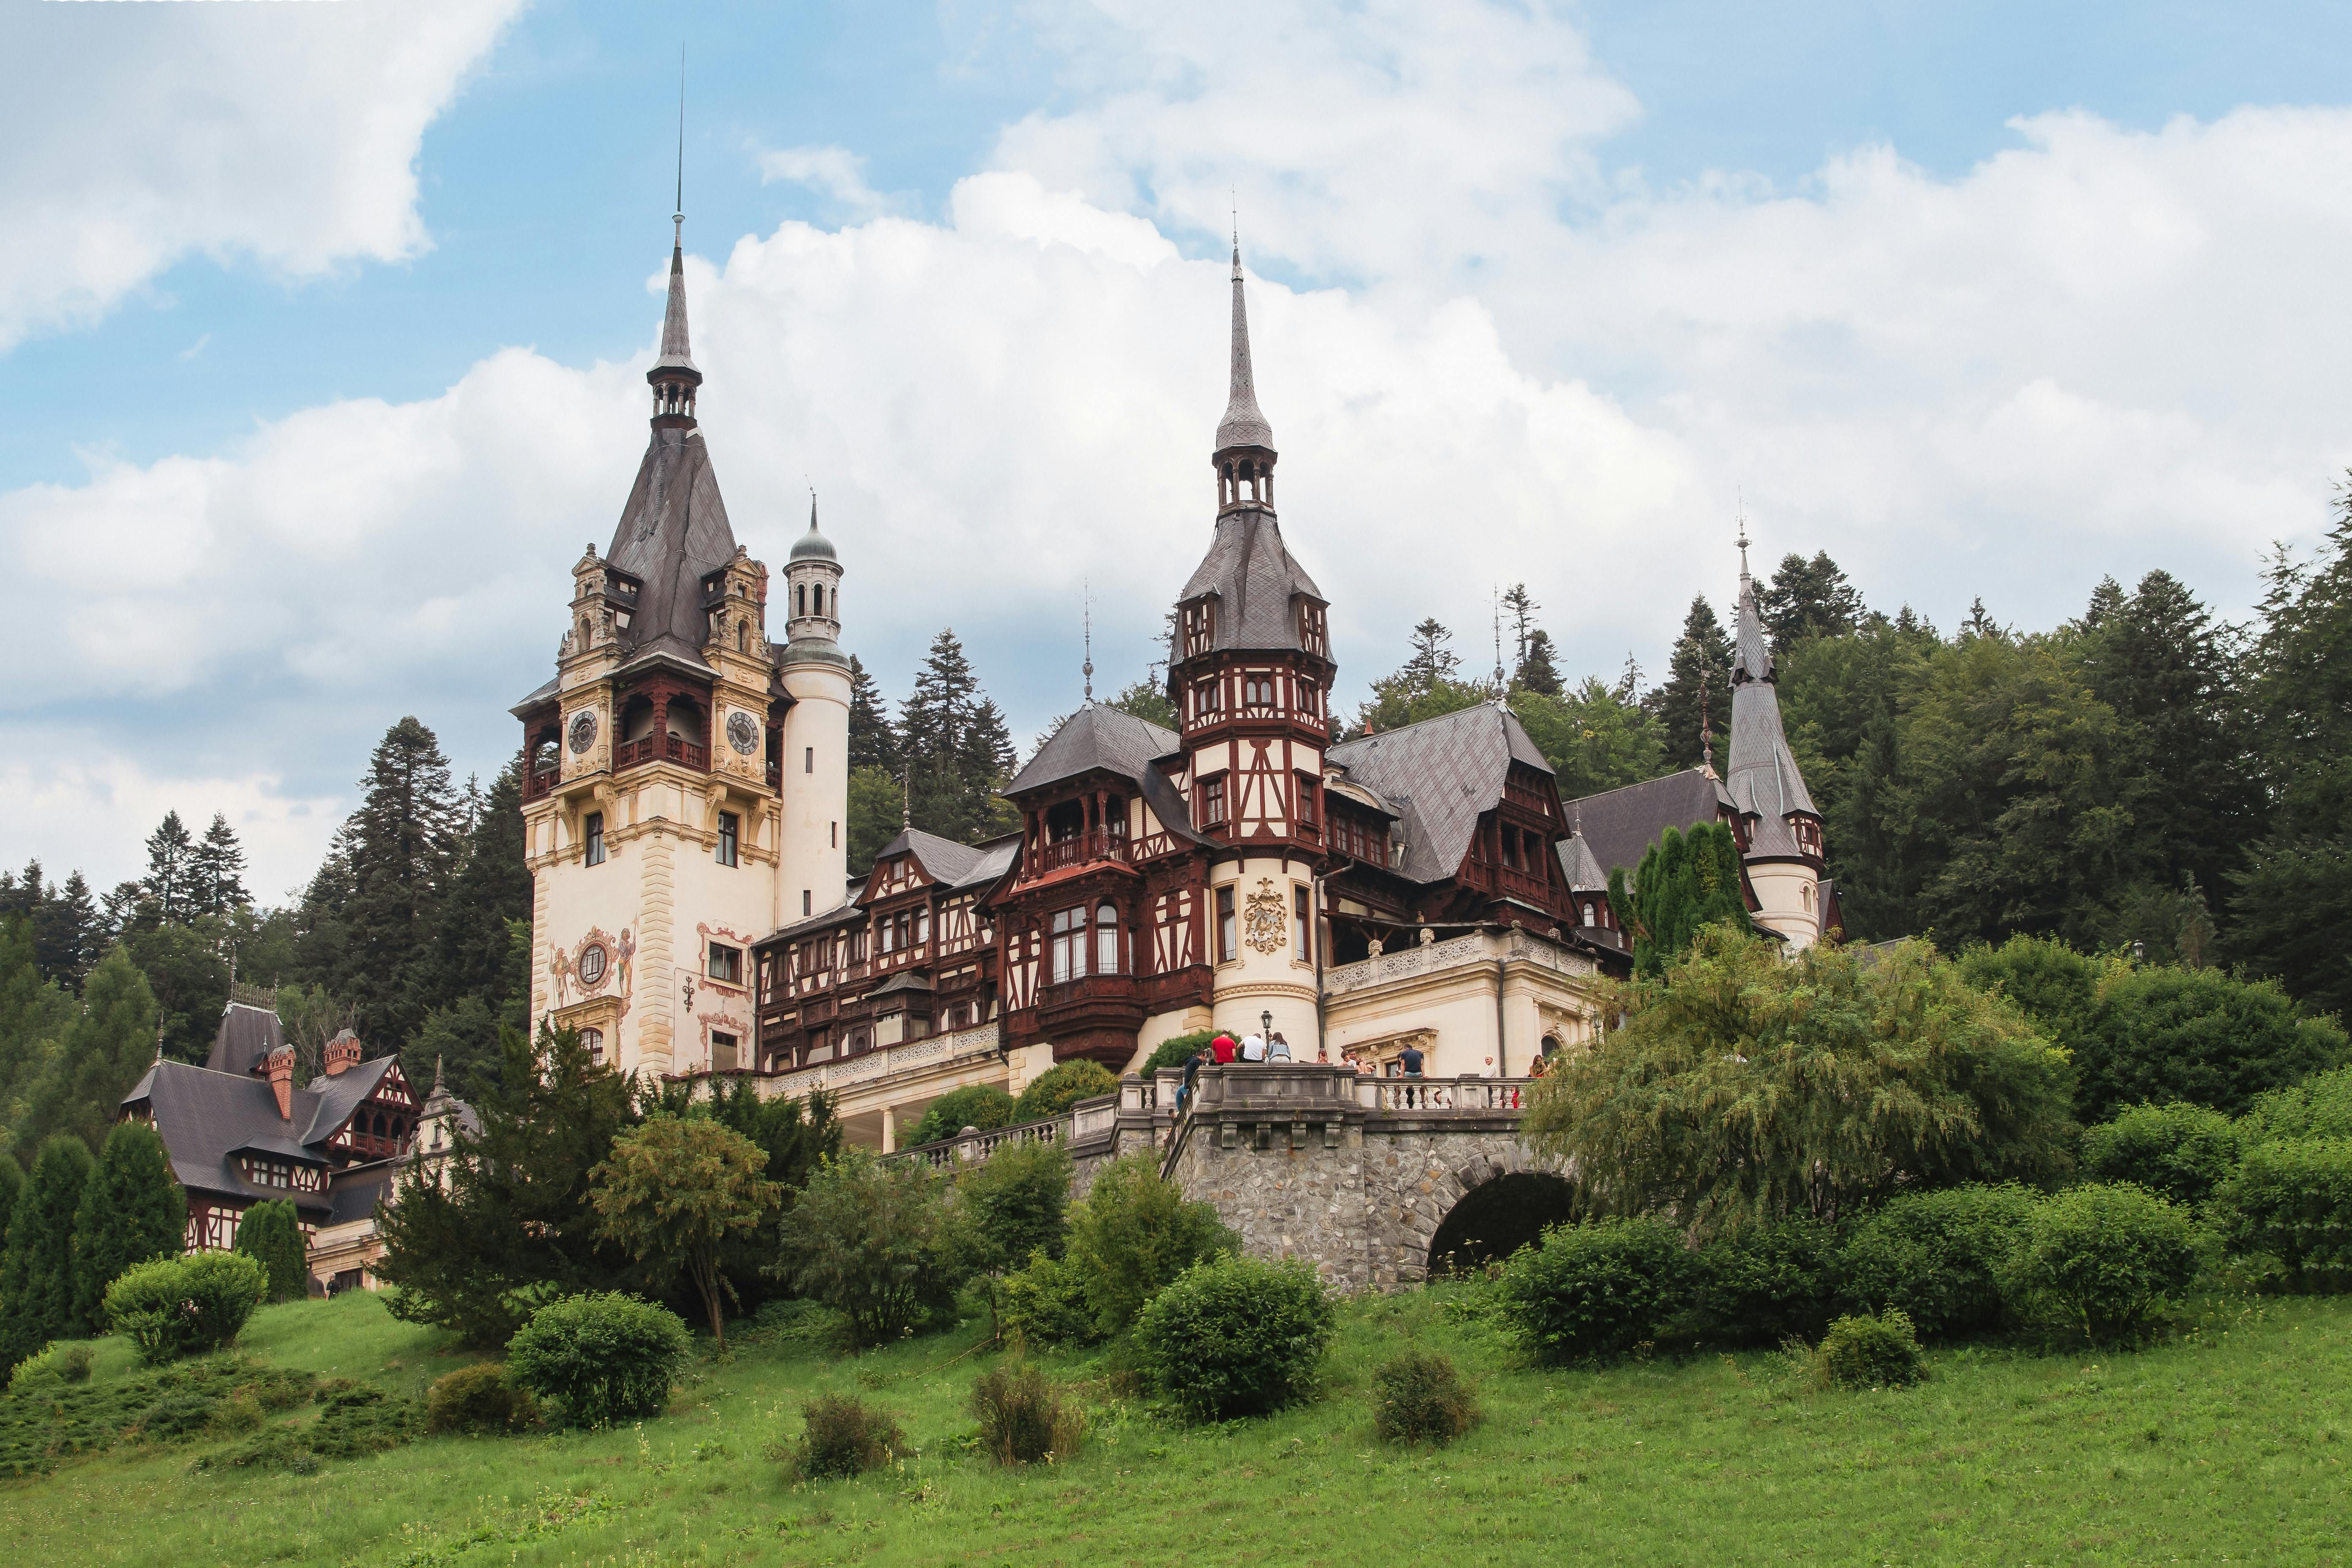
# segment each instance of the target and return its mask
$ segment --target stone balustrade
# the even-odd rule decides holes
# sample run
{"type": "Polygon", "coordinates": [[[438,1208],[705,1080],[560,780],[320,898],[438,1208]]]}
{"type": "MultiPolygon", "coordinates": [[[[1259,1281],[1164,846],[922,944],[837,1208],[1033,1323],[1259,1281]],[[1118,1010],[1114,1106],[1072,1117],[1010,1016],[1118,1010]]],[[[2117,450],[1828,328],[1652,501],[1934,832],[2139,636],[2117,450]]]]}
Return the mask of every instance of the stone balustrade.
{"type": "Polygon", "coordinates": [[[774,1098],[798,1098],[815,1090],[834,1091],[929,1068],[951,1066],[976,1057],[996,1055],[1000,1030],[992,1021],[961,1030],[877,1048],[835,1061],[822,1063],[778,1075],[772,1081],[774,1098]]]}
{"type": "Polygon", "coordinates": [[[1324,973],[1324,991],[1327,998],[1336,998],[1402,980],[1431,975],[1458,968],[1502,963],[1532,963],[1570,976],[1590,976],[1598,971],[1592,959],[1547,937],[1516,927],[1504,931],[1481,931],[1433,942],[1404,947],[1350,963],[1332,966],[1324,973]]]}

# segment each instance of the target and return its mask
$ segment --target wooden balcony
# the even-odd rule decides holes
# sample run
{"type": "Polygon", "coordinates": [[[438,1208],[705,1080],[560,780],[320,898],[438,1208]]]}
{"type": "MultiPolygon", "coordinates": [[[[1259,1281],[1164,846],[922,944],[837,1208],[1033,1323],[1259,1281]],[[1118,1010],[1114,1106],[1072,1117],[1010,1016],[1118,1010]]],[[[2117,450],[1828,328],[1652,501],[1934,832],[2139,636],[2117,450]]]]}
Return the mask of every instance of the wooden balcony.
{"type": "Polygon", "coordinates": [[[526,803],[545,797],[556,788],[561,777],[560,766],[541,771],[525,771],[522,779],[522,800],[526,803]]]}
{"type": "Polygon", "coordinates": [[[697,771],[709,771],[709,752],[706,746],[677,735],[656,735],[620,743],[614,748],[614,772],[656,761],[669,761],[697,771]]]}
{"type": "Polygon", "coordinates": [[[1084,830],[1071,837],[1034,847],[1029,855],[1029,865],[1024,879],[1034,879],[1073,866],[1107,861],[1125,864],[1130,860],[1129,844],[1125,833],[1097,826],[1084,830]]]}
{"type": "Polygon", "coordinates": [[[1505,896],[1521,899],[1541,907],[1549,905],[1551,898],[1551,888],[1544,877],[1498,866],[1494,868],[1497,890],[1505,896]]]}

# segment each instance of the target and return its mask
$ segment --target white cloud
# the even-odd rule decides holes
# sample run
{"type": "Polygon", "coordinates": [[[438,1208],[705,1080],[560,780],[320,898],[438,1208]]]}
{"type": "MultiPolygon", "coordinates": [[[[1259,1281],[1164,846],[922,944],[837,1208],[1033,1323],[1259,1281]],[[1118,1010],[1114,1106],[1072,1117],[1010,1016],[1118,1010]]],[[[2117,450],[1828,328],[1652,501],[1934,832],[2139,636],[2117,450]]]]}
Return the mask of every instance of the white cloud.
{"type": "Polygon", "coordinates": [[[894,203],[867,184],[865,175],[866,159],[843,147],[832,145],[808,145],[760,151],[756,160],[763,184],[780,182],[798,184],[825,195],[857,217],[866,217],[890,209],[894,203]]]}
{"type": "Polygon", "coordinates": [[[428,244],[418,215],[415,163],[423,132],[520,5],[520,0],[353,0],[331,6],[10,6],[0,23],[0,54],[15,62],[8,92],[0,98],[0,135],[10,153],[0,164],[0,350],[37,330],[91,321],[185,254],[250,258],[278,274],[312,276],[348,259],[400,260],[428,244]]]}

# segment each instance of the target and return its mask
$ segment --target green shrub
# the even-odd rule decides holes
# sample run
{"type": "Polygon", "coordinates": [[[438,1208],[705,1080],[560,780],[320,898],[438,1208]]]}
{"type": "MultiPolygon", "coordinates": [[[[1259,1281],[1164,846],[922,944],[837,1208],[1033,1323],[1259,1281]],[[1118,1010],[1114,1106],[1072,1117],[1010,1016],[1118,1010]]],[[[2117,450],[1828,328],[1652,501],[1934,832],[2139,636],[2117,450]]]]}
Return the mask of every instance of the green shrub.
{"type": "Polygon", "coordinates": [[[667,1405],[671,1384],[688,1357],[690,1341],[684,1322],[673,1312],[625,1293],[608,1292],[569,1296],[541,1307],[509,1343],[507,1364],[511,1380],[554,1406],[568,1426],[594,1426],[659,1415],[667,1405]]]}
{"type": "Polygon", "coordinates": [[[1258,1414],[1293,1402],[1309,1391],[1336,1327],[1335,1307],[1311,1266],[1293,1258],[1273,1263],[1244,1255],[1197,1264],[1159,1292],[1134,1320],[1134,1342],[1140,1369],[1157,1388],[1191,1418],[1204,1420],[1258,1414]]]}
{"type": "Polygon", "coordinates": [[[2327,1138],[2352,1138],[2352,1067],[2313,1075],[2294,1085],[2267,1092],[2256,1098],[2245,1114],[2247,1142],[2327,1138]]]}
{"type": "Polygon", "coordinates": [[[793,1455],[791,1469],[799,1479],[813,1480],[833,1477],[850,1478],[885,1466],[906,1449],[901,1428],[892,1416],[853,1397],[827,1394],[808,1401],[803,1407],[803,1434],[793,1455]]]}
{"type": "Polygon", "coordinates": [[[1648,1217],[1613,1218],[1548,1228],[1539,1246],[1521,1248],[1505,1266],[1496,1286],[1504,1315],[1516,1337],[1542,1362],[1559,1363],[1616,1355],[1653,1338],[1662,1323],[1691,1305],[1700,1265],[1674,1227],[1662,1220],[1648,1217]]]}
{"type": "Polygon", "coordinates": [[[950,1091],[932,1101],[905,1141],[908,1148],[954,1138],[968,1125],[986,1132],[1010,1124],[1015,1120],[1015,1100],[1006,1090],[992,1085],[973,1085],[950,1091]]]}
{"type": "Polygon", "coordinates": [[[2261,1143],[2247,1150],[2235,1177],[2221,1190],[2222,1222],[2232,1252],[2274,1256],[2286,1267],[2294,1283],[2305,1288],[2340,1289],[2352,1281],[2352,1137],[2261,1143]]]}
{"type": "Polygon", "coordinates": [[[1091,1344],[1103,1338],[1084,1278],[1075,1264],[1052,1258],[1041,1251],[1033,1255],[1027,1266],[1005,1279],[1001,1309],[1003,1331],[1019,1344],[1041,1347],[1091,1344]]]}
{"type": "Polygon", "coordinates": [[[2144,1104],[2121,1110],[2111,1121],[2088,1129],[2084,1137],[2081,1169],[2092,1180],[2103,1183],[2129,1182],[2183,1205],[2202,1203],[2234,1172],[2242,1153],[2242,1132],[2238,1123],[2209,1108],[2176,1101],[2160,1107],[2144,1104]]]}
{"type": "Polygon", "coordinates": [[[306,1249],[294,1205],[286,1199],[254,1204],[239,1219],[235,1251],[257,1258],[268,1271],[268,1299],[274,1302],[305,1299],[310,1280],[306,1249]]]}
{"type": "Polygon", "coordinates": [[[304,1436],[309,1449],[323,1459],[358,1458],[398,1447],[414,1439],[425,1427],[425,1415],[415,1400],[390,1395],[381,1389],[363,1384],[328,1396],[320,1416],[304,1436]]]}
{"type": "Polygon", "coordinates": [[[1741,1342],[1777,1343],[1790,1337],[1818,1338],[1834,1314],[1838,1292],[1838,1244],[1833,1228],[1800,1216],[1779,1221],[1743,1225],[1709,1241],[1699,1252],[1695,1302],[1706,1318],[1712,1337],[1741,1342]]]}
{"type": "Polygon", "coordinates": [[[2136,1185],[2087,1184],[2053,1194],[2039,1205],[2003,1271],[2003,1289],[2027,1321],[2103,1345],[2142,1336],[2169,1303],[2185,1292],[2200,1263],[2189,1213],[2136,1185]]]}
{"type": "Polygon", "coordinates": [[[843,1336],[843,1321],[839,1314],[824,1303],[802,1298],[764,1301],[757,1310],[752,1328],[738,1336],[747,1344],[825,1345],[838,1342],[843,1336]]]}
{"type": "Polygon", "coordinates": [[[1086,1426],[1081,1413],[1065,1402],[1060,1391],[1038,1368],[1026,1364],[992,1369],[975,1381],[969,1405],[979,1421],[982,1447],[1002,1466],[1068,1458],[1076,1452],[1086,1426]]]}
{"type": "Polygon", "coordinates": [[[1925,1373],[1919,1343],[1911,1320],[1897,1308],[1875,1315],[1841,1316],[1830,1326],[1815,1353],[1822,1377],[1833,1387],[1851,1389],[1904,1386],[1917,1382],[1925,1373]]]}
{"type": "Polygon", "coordinates": [[[163,1395],[140,1413],[136,1423],[141,1435],[153,1441],[174,1441],[198,1436],[211,1427],[215,1413],[226,1401],[199,1393],[179,1393],[163,1395]]]}
{"type": "Polygon", "coordinates": [[[1076,1058],[1053,1066],[1025,1087],[1015,1106],[1015,1122],[1042,1121],[1065,1114],[1075,1103],[1118,1091],[1118,1079],[1100,1064],[1086,1058],[1076,1058]]]}
{"type": "Polygon", "coordinates": [[[1222,1224],[1210,1204],[1186,1199],[1179,1187],[1160,1177],[1159,1152],[1147,1150],[1117,1160],[1098,1173],[1083,1203],[1071,1212],[1066,1257],[1081,1280],[1101,1337],[1114,1336],[1130,1326],[1146,1301],[1186,1269],[1203,1260],[1238,1250],[1238,1239],[1222,1224]]]}
{"type": "Polygon", "coordinates": [[[88,1382],[92,1373],[93,1349],[88,1342],[75,1342],[53,1344],[19,1363],[12,1371],[6,1386],[12,1393],[37,1386],[59,1386],[88,1382]]]}
{"type": "Polygon", "coordinates": [[[425,1402],[425,1430],[436,1434],[499,1435],[523,1430],[538,1423],[536,1402],[530,1391],[516,1384],[502,1363],[488,1363],[459,1368],[437,1379],[427,1392],[425,1402]]]}
{"type": "Polygon", "coordinates": [[[851,1148],[825,1160],[782,1219],[782,1256],[774,1271],[785,1274],[795,1289],[839,1312],[851,1344],[859,1349],[895,1342],[925,1328],[950,1325],[968,1263],[937,1172],[919,1161],[882,1161],[867,1149],[851,1148]]]}
{"type": "Polygon", "coordinates": [[[1442,1445],[1467,1433],[1481,1417],[1472,1391],[1446,1356],[1411,1349],[1380,1366],[1373,1374],[1374,1426],[1382,1441],[1442,1445]]]}
{"type": "Polygon", "coordinates": [[[970,1268],[978,1272],[1003,1272],[1020,1268],[1034,1251],[1060,1258],[1065,1244],[1073,1162],[1066,1147],[1057,1142],[1029,1142],[999,1148],[984,1163],[964,1174],[954,1186],[954,1200],[961,1246],[970,1268]]]}
{"type": "Polygon", "coordinates": [[[1138,1071],[1148,1083],[1160,1069],[1181,1070],[1192,1058],[1211,1045],[1218,1032],[1213,1029],[1204,1029],[1172,1037],[1158,1046],[1138,1071]]]}
{"type": "Polygon", "coordinates": [[[2037,1194],[2021,1185],[1969,1184],[1895,1197],[1860,1224],[1844,1247],[1842,1260],[1849,1299],[1866,1310],[1897,1308],[1925,1336],[1961,1336],[1994,1331],[2008,1321],[2000,1270],[2030,1224],[2039,1201],[2037,1194]]]}
{"type": "Polygon", "coordinates": [[[2080,1076],[2077,1107],[2084,1122],[2105,1119],[2127,1103],[2185,1100],[2238,1115],[2262,1093],[2293,1084],[2310,1074],[2345,1067],[2352,1044],[2334,1018],[2307,1016],[2274,980],[2243,980],[2221,970],[2153,965],[2112,971],[2103,977],[2074,1051],[2080,1076]]]}
{"type": "Polygon", "coordinates": [[[114,1331],[129,1336],[144,1363],[156,1365],[184,1355],[205,1352],[227,1347],[265,1297],[268,1284],[264,1266],[252,1258],[236,1253],[204,1252],[133,1266],[114,1280],[104,1294],[107,1317],[114,1331]]]}

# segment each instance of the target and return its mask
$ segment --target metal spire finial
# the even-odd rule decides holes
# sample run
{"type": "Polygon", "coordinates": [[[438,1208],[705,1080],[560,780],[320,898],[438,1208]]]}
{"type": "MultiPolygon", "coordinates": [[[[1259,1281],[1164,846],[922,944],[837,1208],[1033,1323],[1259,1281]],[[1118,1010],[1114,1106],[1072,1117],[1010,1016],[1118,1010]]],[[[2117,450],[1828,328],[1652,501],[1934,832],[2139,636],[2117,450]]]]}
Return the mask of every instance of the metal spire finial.
{"type": "Polygon", "coordinates": [[[677,176],[674,212],[674,222],[682,241],[683,204],[682,197],[683,172],[683,128],[685,103],[686,46],[682,41],[680,55],[680,81],[677,144],[677,176]]]}
{"type": "Polygon", "coordinates": [[[1091,659],[1090,582],[1082,578],[1082,594],[1085,658],[1082,668],[1085,705],[1091,708],[1093,702],[1091,679],[1094,669],[1091,659]]]}
{"type": "Polygon", "coordinates": [[[1506,694],[1507,685],[1503,659],[1500,632],[1500,605],[1499,587],[1492,587],[1490,591],[1493,624],[1495,658],[1494,681],[1496,699],[1499,701],[1506,694]]]}
{"type": "Polygon", "coordinates": [[[1699,714],[1702,735],[1703,767],[1706,776],[1716,777],[1712,761],[1712,746],[1707,680],[1708,672],[1703,666],[1700,672],[1699,689],[1699,714]]]}
{"type": "Polygon", "coordinates": [[[902,830],[911,830],[911,767],[902,774],[902,830]]]}
{"type": "Polygon", "coordinates": [[[1740,552],[1740,570],[1743,582],[1747,581],[1750,576],[1747,552],[1750,542],[1746,529],[1744,511],[1744,486],[1737,489],[1738,501],[1736,511],[1738,531],[1736,542],[1740,552]]]}

